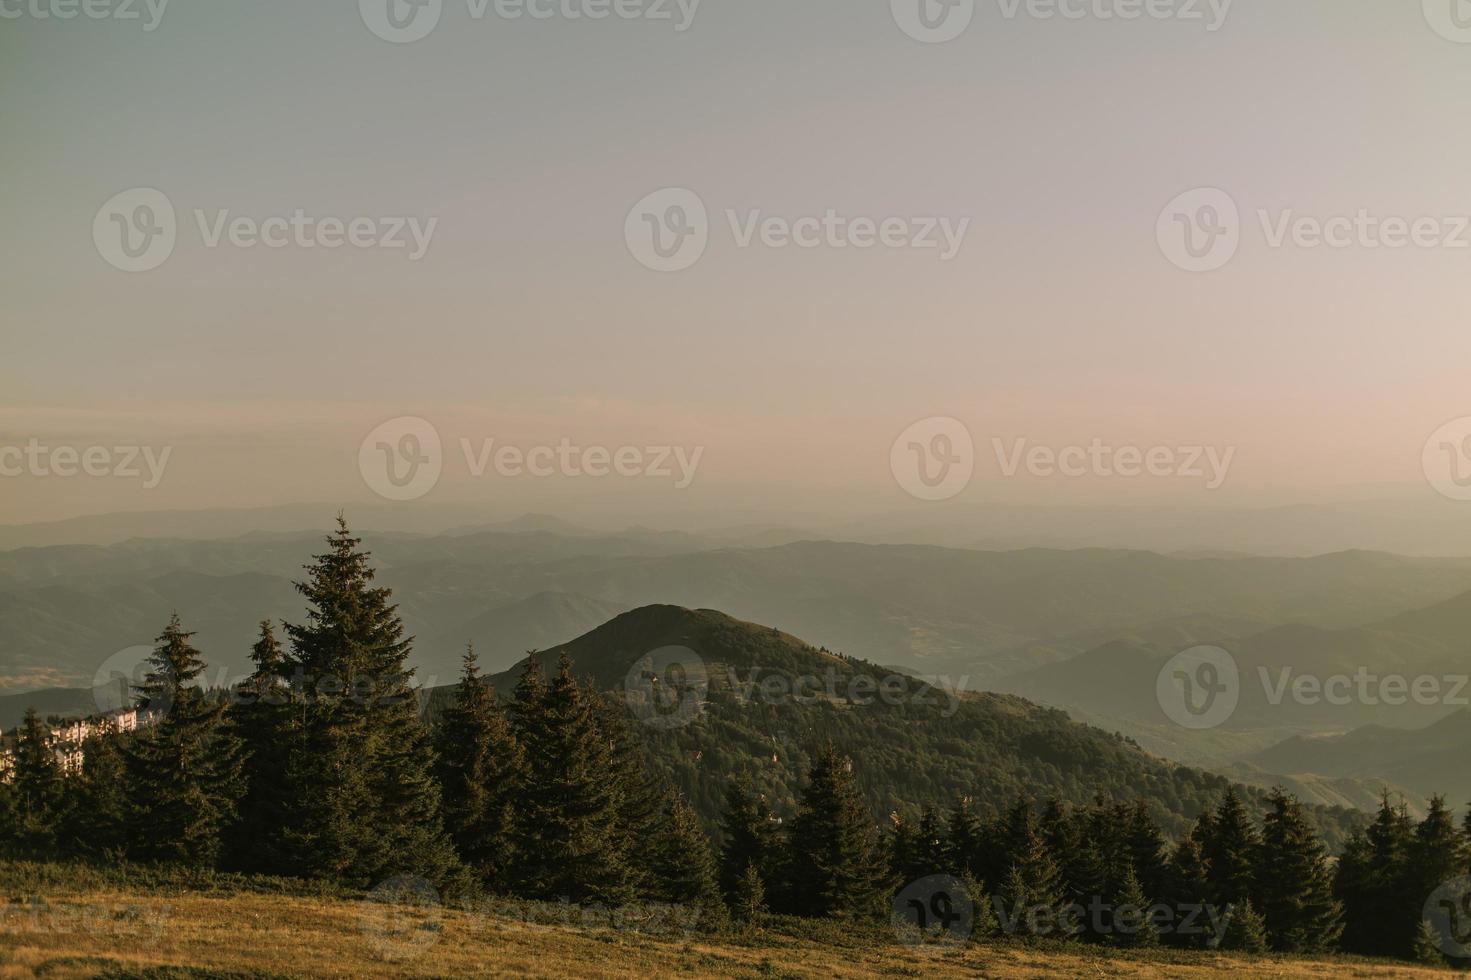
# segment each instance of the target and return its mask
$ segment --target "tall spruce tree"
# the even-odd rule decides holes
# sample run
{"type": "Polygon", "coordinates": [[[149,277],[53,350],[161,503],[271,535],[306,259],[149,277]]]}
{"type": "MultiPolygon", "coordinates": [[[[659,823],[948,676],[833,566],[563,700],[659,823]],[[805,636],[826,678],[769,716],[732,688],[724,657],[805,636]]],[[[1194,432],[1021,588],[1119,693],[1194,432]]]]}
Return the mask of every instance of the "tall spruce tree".
{"type": "Polygon", "coordinates": [[[1204,832],[1203,851],[1208,867],[1208,877],[1212,890],[1212,901],[1222,907],[1240,903],[1252,897],[1260,840],[1259,835],[1238,794],[1233,788],[1227,790],[1210,820],[1198,825],[1204,832]]]}
{"type": "Polygon", "coordinates": [[[753,889],[750,880],[752,868],[760,883],[762,899],[771,891],[778,865],[780,843],[774,816],[765,796],[756,792],[748,776],[743,775],[727,783],[721,824],[724,840],[719,862],[719,879],[722,890],[734,909],[743,895],[748,898],[753,889]]]}
{"type": "Polygon", "coordinates": [[[58,827],[65,817],[66,789],[62,771],[48,727],[33,708],[26,709],[22,724],[17,732],[13,776],[11,784],[10,825],[7,830],[9,849],[18,856],[38,858],[55,857],[58,827]]]}
{"type": "Polygon", "coordinates": [[[724,918],[725,911],[717,882],[715,861],[709,842],[692,807],[677,791],[670,789],[664,795],[659,819],[660,827],[649,870],[656,889],[651,897],[659,901],[698,909],[706,927],[714,927],[724,918]]]}
{"type": "Polygon", "coordinates": [[[1205,928],[1209,917],[1204,914],[1210,902],[1210,888],[1206,863],[1199,840],[1193,835],[1186,835],[1176,845],[1171,853],[1165,874],[1165,883],[1162,898],[1169,908],[1173,917],[1172,928],[1166,935],[1166,941],[1171,945],[1185,947],[1201,947],[1212,939],[1205,928]]]}
{"type": "Polygon", "coordinates": [[[1001,897],[1010,907],[1010,914],[1023,935],[1049,934],[1054,938],[1074,933],[1078,923],[1058,921],[1057,914],[1064,904],[1061,892],[1061,873],[1047,846],[1029,801],[1020,800],[1008,812],[1001,829],[1001,851],[1009,858],[1009,867],[1003,879],[1001,897]]]}
{"type": "Polygon", "coordinates": [[[341,516],[336,531],[327,539],[328,549],[306,568],[306,580],[295,585],[308,602],[306,623],[286,625],[292,648],[290,665],[300,682],[302,750],[287,763],[284,841],[288,858],[300,872],[364,886],[405,872],[443,883],[457,868],[453,847],[443,829],[432,744],[421,719],[419,698],[407,660],[411,647],[388,589],[373,586],[375,571],[341,516]]]}
{"type": "Polygon", "coordinates": [[[1344,930],[1340,941],[1345,951],[1366,954],[1372,952],[1374,934],[1378,930],[1381,911],[1375,903],[1374,886],[1376,876],[1373,861],[1372,848],[1363,832],[1356,829],[1347,839],[1337,861],[1334,876],[1334,895],[1343,907],[1344,930]]]}
{"type": "Polygon", "coordinates": [[[121,855],[127,846],[126,831],[130,821],[130,802],[124,759],[121,749],[122,736],[112,718],[106,718],[97,723],[94,733],[84,744],[82,769],[74,778],[74,801],[67,824],[70,841],[68,850],[94,858],[121,855]]]}
{"type": "Polygon", "coordinates": [[[1159,934],[1150,913],[1152,901],[1132,868],[1125,875],[1111,904],[1111,938],[1114,944],[1127,948],[1144,948],[1159,944],[1159,934]]]}
{"type": "Polygon", "coordinates": [[[517,879],[527,896],[546,899],[619,904],[634,896],[619,819],[621,799],[612,770],[613,746],[598,724],[597,710],[579,685],[564,653],[557,675],[549,685],[543,680],[538,660],[531,658],[518,686],[513,713],[516,735],[526,752],[527,780],[519,822],[517,879]]]}
{"type": "Polygon", "coordinates": [[[1262,829],[1258,864],[1254,875],[1255,895],[1265,924],[1268,943],[1276,951],[1294,953],[1320,953],[1335,948],[1343,927],[1341,906],[1333,895],[1333,879],[1326,850],[1297,800],[1279,788],[1272,791],[1262,829]]]}
{"type": "Polygon", "coordinates": [[[874,822],[854,779],[851,760],[841,757],[832,743],[825,743],[814,757],[789,840],[787,908],[798,914],[810,916],[857,916],[875,911],[885,883],[882,864],[878,859],[874,822]]]}
{"type": "Polygon", "coordinates": [[[492,688],[479,673],[478,660],[471,646],[464,655],[462,675],[452,704],[443,711],[437,731],[439,777],[443,791],[445,825],[462,859],[483,885],[503,893],[511,889],[510,873],[515,861],[516,803],[525,786],[524,756],[492,688]]]}
{"type": "Polygon", "coordinates": [[[140,690],[140,701],[156,713],[124,749],[124,763],[129,789],[134,801],[130,853],[142,859],[210,867],[218,862],[241,794],[242,749],[228,718],[225,700],[207,693],[196,683],[206,666],[200,654],[189,642],[194,634],[185,630],[177,613],[159,637],[149,662],[149,673],[140,690]]]}
{"type": "Polygon", "coordinates": [[[949,864],[956,874],[967,873],[978,880],[995,881],[1005,871],[992,857],[991,850],[988,846],[985,823],[975,811],[972,798],[967,795],[958,798],[949,811],[946,824],[946,833],[949,864]]]}
{"type": "Polygon", "coordinates": [[[259,636],[251,651],[254,672],[232,692],[230,716],[243,747],[243,791],[239,806],[239,819],[229,836],[228,863],[236,869],[253,873],[284,874],[293,870],[287,858],[283,837],[287,819],[287,804],[281,780],[293,752],[301,752],[295,707],[291,702],[287,658],[269,621],[259,623],[259,636]]]}

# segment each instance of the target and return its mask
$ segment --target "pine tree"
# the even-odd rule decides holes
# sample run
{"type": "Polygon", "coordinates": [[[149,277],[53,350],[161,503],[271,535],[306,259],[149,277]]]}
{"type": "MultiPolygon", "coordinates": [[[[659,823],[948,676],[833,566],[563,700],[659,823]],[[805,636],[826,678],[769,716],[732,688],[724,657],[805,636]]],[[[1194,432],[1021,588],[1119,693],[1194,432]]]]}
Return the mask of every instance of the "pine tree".
{"type": "Polygon", "coordinates": [[[1252,896],[1260,838],[1235,789],[1228,789],[1210,820],[1199,825],[1207,837],[1202,841],[1212,892],[1212,901],[1220,907],[1239,904],[1252,896]]]}
{"type": "Polygon", "coordinates": [[[557,676],[549,686],[540,680],[540,666],[529,667],[517,687],[518,699],[513,713],[517,737],[526,751],[527,777],[517,843],[519,854],[517,879],[529,897],[618,904],[633,896],[619,823],[620,798],[612,774],[612,747],[597,723],[596,712],[573,676],[571,664],[564,653],[557,676]]]}
{"type": "Polygon", "coordinates": [[[1370,953],[1373,948],[1373,935],[1380,926],[1379,919],[1381,912],[1376,906],[1374,884],[1376,879],[1371,846],[1362,831],[1356,830],[1349,836],[1338,859],[1334,876],[1334,895],[1343,907],[1344,930],[1340,941],[1347,952],[1370,953]]]}
{"type": "Polygon", "coordinates": [[[915,857],[920,867],[928,869],[923,874],[947,873],[956,875],[962,870],[951,866],[949,848],[942,819],[934,806],[927,803],[922,810],[916,832],[915,857]]]}
{"type": "MultiPolygon", "coordinates": [[[[1365,834],[1367,849],[1356,895],[1344,899],[1355,903],[1356,909],[1350,919],[1356,930],[1347,937],[1350,949],[1372,955],[1406,956],[1411,949],[1424,896],[1416,896],[1408,890],[1407,870],[1413,839],[1413,824],[1404,805],[1394,806],[1387,791],[1382,797],[1380,809],[1365,834]]],[[[1340,861],[1340,876],[1346,872],[1340,861]]]]}
{"type": "Polygon", "coordinates": [[[292,647],[290,665],[304,686],[300,719],[304,751],[295,753],[286,768],[285,843],[289,858],[300,872],[364,886],[397,873],[412,873],[442,883],[457,868],[453,847],[443,830],[432,745],[420,718],[420,702],[407,661],[412,641],[406,638],[389,590],[372,585],[375,570],[340,516],[337,529],[296,588],[308,601],[308,619],[303,625],[286,624],[292,647]]]}
{"type": "Polygon", "coordinates": [[[810,916],[853,916],[874,912],[883,885],[872,818],[856,786],[851,761],[841,757],[831,743],[825,743],[813,759],[806,788],[792,826],[788,857],[791,892],[786,901],[794,913],[810,916]]]}
{"type": "Polygon", "coordinates": [[[1320,952],[1334,948],[1342,931],[1341,905],[1333,898],[1333,880],[1325,847],[1303,813],[1302,804],[1279,788],[1268,796],[1269,808],[1263,823],[1258,865],[1254,876],[1255,890],[1266,926],[1268,944],[1276,951],[1295,953],[1320,952]]]}
{"type": "Polygon", "coordinates": [[[31,706],[26,712],[17,734],[11,790],[10,826],[7,835],[11,849],[20,857],[50,858],[55,856],[57,845],[57,828],[64,816],[66,803],[64,777],[53,746],[49,729],[31,706]]]}
{"type": "Polygon", "coordinates": [[[1249,899],[1245,899],[1229,907],[1229,917],[1225,922],[1224,933],[1217,944],[1219,949],[1258,954],[1266,952],[1268,947],[1265,922],[1255,909],[1249,899]]]}
{"type": "Polygon", "coordinates": [[[1440,944],[1440,940],[1430,922],[1422,917],[1419,921],[1416,931],[1410,957],[1415,962],[1438,967],[1446,964],[1447,958],[1440,944]]]}
{"type": "Polygon", "coordinates": [[[106,857],[122,853],[127,844],[125,833],[131,817],[124,758],[120,747],[122,738],[111,718],[98,723],[95,732],[84,744],[82,769],[75,779],[75,804],[67,821],[70,850],[92,857],[106,857]]]}
{"type": "Polygon", "coordinates": [[[1112,903],[1112,923],[1111,938],[1116,945],[1128,948],[1142,948],[1157,945],[1159,941],[1158,931],[1150,916],[1151,903],[1137,875],[1131,868],[1126,874],[1112,903]]]}
{"type": "Polygon", "coordinates": [[[1139,799],[1127,812],[1125,830],[1125,845],[1128,863],[1145,893],[1154,896],[1160,895],[1165,887],[1167,872],[1164,838],[1150,811],[1148,803],[1139,799]]]}
{"type": "Polygon", "coordinates": [[[761,874],[754,863],[748,865],[729,893],[730,907],[736,919],[742,922],[753,923],[758,921],[766,910],[765,887],[761,874]]]}
{"type": "Polygon", "coordinates": [[[1178,842],[1172,853],[1166,869],[1166,882],[1163,898],[1173,914],[1173,927],[1166,937],[1171,945],[1186,947],[1198,947],[1206,944],[1210,938],[1205,930],[1205,912],[1209,904],[1210,888],[1206,864],[1200,842],[1192,835],[1187,835],[1178,842]]]}
{"type": "Polygon", "coordinates": [[[226,703],[205,693],[196,683],[205,666],[199,652],[190,643],[193,633],[185,631],[176,613],[157,641],[139,698],[152,709],[167,706],[162,718],[155,717],[131,741],[123,753],[129,791],[135,803],[129,852],[143,859],[211,867],[218,863],[241,791],[242,749],[226,714],[226,703]]]}
{"type": "Polygon", "coordinates": [[[1063,904],[1060,888],[1061,874],[1046,845],[1029,802],[1023,800],[1014,805],[1005,819],[1002,829],[1001,851],[1010,858],[1010,866],[1003,881],[1002,898],[1011,907],[1011,914],[1024,935],[1047,933],[1055,936],[1072,934],[1077,923],[1058,923],[1056,917],[1063,904]],[[1040,930],[1033,927],[1042,923],[1040,930]]]}
{"type": "Polygon", "coordinates": [[[721,823],[724,841],[719,862],[719,878],[722,890],[735,909],[753,893],[749,877],[753,870],[759,879],[761,896],[764,901],[777,868],[779,844],[774,817],[765,797],[755,792],[748,778],[743,776],[728,783],[725,792],[725,803],[721,823]]]}
{"type": "Polygon", "coordinates": [[[988,851],[984,824],[973,808],[973,801],[969,796],[958,798],[948,814],[947,827],[948,853],[949,863],[958,875],[963,872],[970,874],[979,880],[993,880],[1003,869],[994,868],[988,851]],[[987,878],[988,873],[994,876],[987,878]]]}
{"type": "Polygon", "coordinates": [[[508,890],[515,859],[515,807],[524,786],[523,755],[493,689],[481,676],[472,646],[464,654],[462,675],[452,704],[444,710],[437,730],[439,779],[442,788],[445,826],[463,861],[481,883],[500,891],[508,890]]]}
{"type": "Polygon", "coordinates": [[[656,884],[655,900],[698,909],[705,927],[718,926],[725,913],[716,878],[716,866],[709,842],[692,807],[680,794],[671,789],[666,792],[660,817],[661,827],[650,867],[651,877],[656,884]]]}
{"type": "Polygon", "coordinates": [[[583,696],[593,707],[598,730],[607,740],[610,756],[608,776],[617,801],[614,819],[614,847],[621,854],[628,873],[628,883],[637,895],[655,899],[661,892],[661,886],[650,870],[658,861],[662,834],[666,831],[668,808],[666,797],[670,789],[667,782],[657,777],[647,761],[647,748],[632,731],[626,703],[604,697],[589,680],[584,687],[583,696]]]}
{"type": "Polygon", "coordinates": [[[1044,806],[1040,821],[1041,832],[1048,849],[1059,867],[1059,889],[1065,901],[1086,903],[1095,875],[1096,850],[1091,840],[1085,840],[1086,829],[1061,801],[1053,798],[1044,806]]]}
{"type": "Polygon", "coordinates": [[[238,821],[230,836],[228,864],[241,871],[282,875],[290,871],[282,839],[287,819],[287,806],[282,787],[282,777],[292,752],[300,750],[287,677],[288,661],[269,621],[261,621],[259,637],[250,654],[255,670],[234,691],[229,715],[243,747],[242,779],[243,785],[238,821]]]}
{"type": "MultiPolygon", "coordinates": [[[[1441,886],[1466,873],[1468,856],[1467,842],[1459,832],[1443,797],[1435,796],[1430,799],[1425,818],[1416,826],[1407,850],[1402,894],[1409,896],[1430,896],[1441,886]]],[[[1425,924],[1422,916],[1416,924],[1416,929],[1425,924]]]]}

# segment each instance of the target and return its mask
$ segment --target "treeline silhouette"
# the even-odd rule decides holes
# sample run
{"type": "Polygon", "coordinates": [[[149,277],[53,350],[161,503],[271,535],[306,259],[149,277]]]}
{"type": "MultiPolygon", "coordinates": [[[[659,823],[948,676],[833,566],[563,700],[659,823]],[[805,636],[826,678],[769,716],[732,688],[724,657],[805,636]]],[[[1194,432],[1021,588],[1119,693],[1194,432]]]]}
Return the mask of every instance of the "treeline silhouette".
{"type": "Polygon", "coordinates": [[[11,779],[0,786],[0,847],[13,858],[140,861],[324,880],[359,889],[408,873],[446,890],[588,904],[671,903],[696,909],[705,928],[773,913],[809,917],[882,917],[916,907],[920,926],[933,910],[947,927],[963,917],[965,935],[1047,936],[1128,946],[1158,944],[1294,953],[1347,951],[1436,961],[1447,947],[1421,915],[1426,898],[1441,884],[1467,873],[1471,818],[1459,829],[1441,799],[1418,824],[1387,799],[1368,830],[1354,835],[1336,865],[1300,803],[1279,789],[1259,822],[1230,790],[1176,843],[1168,843],[1145,802],[1117,803],[1100,798],[1087,807],[1019,800],[992,820],[979,816],[969,798],[876,828],[848,760],[829,741],[816,752],[794,818],[781,821],[743,774],[726,784],[717,852],[690,804],[655,772],[623,706],[577,678],[565,654],[552,677],[533,655],[505,703],[481,675],[471,649],[453,699],[432,727],[424,723],[408,660],[409,644],[388,590],[375,585],[368,556],[342,520],[297,587],[308,605],[304,623],[285,626],[285,644],[266,622],[252,651],[253,675],[226,692],[200,688],[205,662],[176,614],[158,639],[138,698],[157,718],[134,732],[101,731],[87,742],[80,772],[63,773],[45,725],[32,710],[19,730],[11,779]]]}

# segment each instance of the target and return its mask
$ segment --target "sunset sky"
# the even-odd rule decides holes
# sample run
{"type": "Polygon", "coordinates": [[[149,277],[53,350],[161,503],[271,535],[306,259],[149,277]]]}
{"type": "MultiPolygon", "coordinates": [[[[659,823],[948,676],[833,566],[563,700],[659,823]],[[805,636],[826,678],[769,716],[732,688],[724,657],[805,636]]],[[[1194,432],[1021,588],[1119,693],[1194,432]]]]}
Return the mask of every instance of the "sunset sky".
{"type": "Polygon", "coordinates": [[[0,477],[0,523],[20,523],[112,511],[377,499],[358,470],[359,443],[379,424],[402,415],[429,419],[445,441],[444,477],[425,500],[537,509],[592,496],[684,510],[918,507],[890,473],[890,444],[912,422],[936,415],[962,420],[976,439],[975,479],[962,498],[1271,501],[1429,493],[1420,456],[1432,431],[1471,412],[1471,230],[1457,247],[1272,247],[1260,216],[1438,218],[1448,236],[1471,210],[1471,46],[1435,30],[1420,2],[1236,0],[1218,31],[1200,21],[1099,19],[1041,19],[983,0],[962,36],[937,45],[907,37],[883,0],[703,0],[686,31],[675,20],[474,19],[464,0],[446,0],[438,28],[416,43],[389,43],[370,32],[354,2],[170,3],[152,32],[140,21],[36,18],[49,0],[0,0],[0,92],[0,213],[0,445],[172,447],[166,477],[153,489],[119,478],[0,477]],[[698,480],[678,492],[665,481],[473,480],[457,447],[460,442],[702,447],[698,480]],[[991,440],[1037,443],[1236,447],[1229,481],[1213,492],[1190,480],[1003,479],[991,440]],[[291,216],[436,220],[427,253],[411,262],[407,249],[208,246],[194,216],[291,216]],[[739,246],[727,213],[971,222],[953,261],[927,249],[739,246]],[[710,210],[709,249],[690,269],[659,274],[640,265],[625,242],[625,221],[640,198],[669,187],[693,190],[710,210]],[[1170,263],[1155,234],[1165,204],[1193,188],[1221,188],[1240,206],[1240,251],[1221,269],[1193,274],[1170,263]],[[94,245],[93,222],[106,201],[129,188],[159,189],[178,211],[177,248],[157,270],[119,272],[94,245]]]}

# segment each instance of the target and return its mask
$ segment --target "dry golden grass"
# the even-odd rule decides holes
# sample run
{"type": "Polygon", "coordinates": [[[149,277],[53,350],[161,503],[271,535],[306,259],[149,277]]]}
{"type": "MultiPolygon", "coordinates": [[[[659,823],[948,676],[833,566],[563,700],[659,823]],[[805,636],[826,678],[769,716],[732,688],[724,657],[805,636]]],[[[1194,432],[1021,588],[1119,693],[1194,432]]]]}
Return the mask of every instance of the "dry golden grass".
{"type": "Polygon", "coordinates": [[[1308,961],[1161,953],[1135,958],[1070,947],[1042,950],[1014,944],[970,946],[961,951],[929,951],[896,945],[834,945],[771,932],[730,942],[695,938],[652,938],[626,931],[555,926],[440,909],[386,912],[383,907],[359,902],[248,893],[224,895],[92,891],[47,893],[41,905],[9,905],[0,930],[0,977],[187,976],[439,977],[492,976],[541,977],[791,977],[858,978],[878,977],[973,978],[1116,977],[1149,978],[1448,977],[1448,973],[1352,960],[1308,961]]]}

